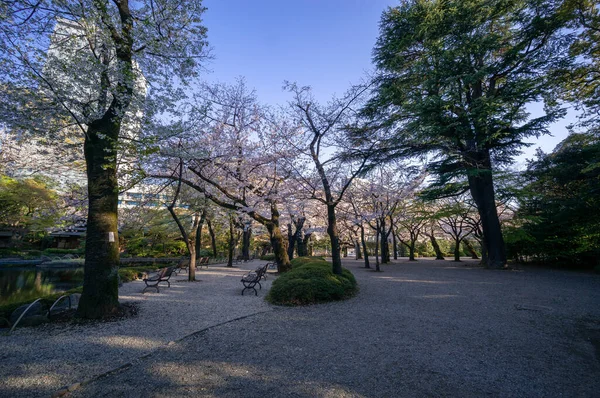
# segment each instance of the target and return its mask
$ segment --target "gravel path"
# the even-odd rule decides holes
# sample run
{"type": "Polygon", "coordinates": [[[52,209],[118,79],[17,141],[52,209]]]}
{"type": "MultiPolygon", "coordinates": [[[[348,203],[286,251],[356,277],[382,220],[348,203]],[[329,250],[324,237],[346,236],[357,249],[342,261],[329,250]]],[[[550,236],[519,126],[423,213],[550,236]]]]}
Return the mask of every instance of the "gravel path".
{"type": "MultiPolygon", "coordinates": [[[[66,365],[79,376],[83,366],[85,377],[64,377],[57,383],[49,383],[48,388],[36,381],[43,375],[56,378],[63,373],[59,365],[36,361],[36,357],[13,351],[6,354],[4,337],[0,341],[3,349],[0,388],[1,396],[46,396],[66,384],[87,380],[109,365],[102,357],[83,360],[88,354],[77,351],[93,344],[92,353],[124,352],[112,361],[112,367],[138,357],[129,367],[86,384],[69,395],[79,397],[175,397],[179,396],[232,397],[368,397],[427,396],[592,397],[600,395],[600,277],[596,275],[525,268],[520,271],[491,271],[446,261],[421,260],[414,263],[405,262],[384,266],[382,274],[360,268],[361,263],[350,260],[344,263],[357,277],[362,291],[354,298],[344,302],[300,308],[274,308],[253,296],[239,296],[238,276],[213,276],[198,284],[181,283],[159,295],[147,295],[147,300],[170,308],[168,320],[160,324],[170,333],[157,335],[156,327],[150,334],[142,331],[150,312],[146,303],[141,304],[143,311],[137,318],[64,334],[60,329],[22,331],[9,338],[19,342],[38,337],[41,347],[46,338],[61,342],[82,333],[89,337],[69,350],[75,363],[66,365]],[[187,328],[180,336],[204,329],[196,311],[197,300],[207,300],[222,317],[215,317],[211,328],[168,345],[163,344],[180,329],[187,328]],[[162,348],[143,358],[149,341],[162,348]],[[21,383],[24,379],[33,384],[28,390],[21,383]],[[221,322],[250,315],[232,322],[221,322]],[[119,347],[113,340],[124,341],[119,347]],[[18,365],[19,371],[9,370],[18,365]]],[[[47,348],[56,355],[57,348],[47,348]]]]}
{"type": "Polygon", "coordinates": [[[65,386],[84,381],[128,363],[197,331],[245,316],[273,310],[263,299],[273,279],[269,278],[257,297],[247,292],[241,297],[241,275],[265,262],[254,261],[234,268],[212,265],[207,269],[197,270],[196,277],[201,282],[187,283],[187,273],[171,277],[171,288],[161,287],[159,294],[150,288],[146,294],[141,294],[145,284],[139,281],[124,284],[119,291],[121,303],[136,303],[140,313],[135,317],[120,321],[83,325],[48,324],[37,328],[18,328],[9,336],[0,336],[0,397],[48,397],[65,386]]]}

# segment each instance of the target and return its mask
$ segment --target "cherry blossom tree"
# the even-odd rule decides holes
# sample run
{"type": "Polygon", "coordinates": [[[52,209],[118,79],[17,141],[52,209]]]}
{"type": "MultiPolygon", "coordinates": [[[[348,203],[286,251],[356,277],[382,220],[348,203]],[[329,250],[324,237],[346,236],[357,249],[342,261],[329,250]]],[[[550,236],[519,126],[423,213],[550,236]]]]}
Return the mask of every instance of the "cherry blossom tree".
{"type": "Polygon", "coordinates": [[[316,102],[309,87],[301,87],[295,84],[287,83],[285,88],[293,95],[286,112],[294,131],[273,138],[280,150],[292,151],[296,156],[283,158],[286,162],[286,166],[301,188],[305,198],[318,201],[325,206],[327,214],[327,232],[331,241],[332,253],[332,269],[335,274],[342,274],[340,238],[337,223],[336,208],[356,177],[364,171],[371,153],[366,150],[356,157],[346,156],[351,147],[344,131],[355,121],[356,112],[353,108],[358,106],[369,86],[354,86],[341,98],[335,98],[324,106],[316,102]]]}
{"type": "Polygon", "coordinates": [[[184,111],[187,118],[169,128],[171,139],[183,143],[176,147],[167,145],[168,139],[163,140],[161,154],[149,173],[152,177],[176,180],[174,176],[160,167],[168,157],[184,159],[185,165],[181,182],[203,194],[206,198],[222,208],[243,214],[267,228],[280,273],[291,268],[280,227],[280,207],[284,193],[286,176],[280,166],[280,159],[270,148],[269,142],[261,139],[263,130],[281,128],[266,118],[264,108],[259,105],[254,92],[248,89],[242,79],[235,84],[203,85],[195,95],[195,102],[188,105],[184,111]]]}
{"type": "Polygon", "coordinates": [[[167,1],[163,0],[143,0],[132,2],[125,0],[41,0],[37,1],[22,0],[2,3],[0,23],[0,120],[10,128],[28,134],[55,137],[66,134],[82,137],[89,193],[84,287],[77,315],[87,318],[99,318],[115,312],[118,306],[117,269],[119,260],[117,222],[118,183],[116,165],[125,141],[133,142],[138,139],[131,132],[139,129],[142,118],[147,119],[168,109],[173,102],[180,98],[186,83],[198,73],[198,67],[206,55],[206,30],[201,24],[201,16],[205,10],[198,0],[167,1]]]}

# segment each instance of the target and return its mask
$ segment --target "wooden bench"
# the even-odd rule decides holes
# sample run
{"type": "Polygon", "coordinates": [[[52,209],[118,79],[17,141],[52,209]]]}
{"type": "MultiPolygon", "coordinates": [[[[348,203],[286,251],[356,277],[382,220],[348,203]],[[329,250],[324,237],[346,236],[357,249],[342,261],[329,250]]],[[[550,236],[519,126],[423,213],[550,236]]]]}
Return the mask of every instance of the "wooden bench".
{"type": "Polygon", "coordinates": [[[159,292],[159,284],[163,282],[167,282],[169,288],[170,284],[169,280],[173,272],[174,267],[167,267],[165,268],[161,268],[158,273],[153,276],[148,278],[144,278],[143,280],[146,286],[142,292],[142,294],[145,293],[146,289],[151,287],[156,289],[157,292],[159,292]]]}
{"type": "Polygon", "coordinates": [[[255,292],[255,296],[258,293],[255,287],[258,283],[259,289],[263,289],[260,282],[264,278],[266,281],[266,275],[267,265],[259,267],[254,271],[252,271],[243,276],[241,280],[245,288],[242,291],[242,295],[244,295],[245,290],[253,289],[255,292]]]}
{"type": "Polygon", "coordinates": [[[182,258],[174,268],[173,271],[176,275],[180,272],[182,271],[187,272],[187,270],[189,267],[190,260],[186,258],[182,258]]]}
{"type": "Polygon", "coordinates": [[[208,257],[201,257],[197,262],[196,267],[198,268],[202,268],[200,267],[204,266],[208,269],[209,262],[210,258],[208,257]]]}

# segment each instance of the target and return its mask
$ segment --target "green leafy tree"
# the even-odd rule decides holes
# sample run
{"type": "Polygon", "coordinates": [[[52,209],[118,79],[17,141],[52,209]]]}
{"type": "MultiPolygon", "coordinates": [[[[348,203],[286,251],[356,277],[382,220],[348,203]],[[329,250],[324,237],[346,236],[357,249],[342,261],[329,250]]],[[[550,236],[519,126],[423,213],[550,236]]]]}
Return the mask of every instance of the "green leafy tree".
{"type": "Polygon", "coordinates": [[[523,144],[523,138],[544,134],[549,123],[561,116],[562,112],[549,100],[544,116],[529,118],[525,105],[550,96],[547,71],[565,60],[567,54],[560,31],[566,20],[559,1],[525,0],[496,1],[478,0],[411,0],[384,12],[380,26],[380,35],[373,53],[377,69],[375,94],[363,113],[376,121],[385,139],[382,158],[390,158],[433,155],[429,168],[437,178],[435,184],[447,195],[469,190],[480,214],[488,258],[487,266],[500,268],[506,265],[505,246],[496,209],[493,171],[500,164],[509,162],[523,144]],[[454,183],[460,177],[468,179],[467,187],[454,183]]]}
{"type": "Polygon", "coordinates": [[[39,178],[28,178],[20,180],[5,176],[0,176],[0,226],[12,230],[14,234],[22,238],[26,233],[43,231],[52,226],[57,222],[61,215],[61,207],[60,198],[56,192],[48,186],[46,182],[39,178]]]}
{"type": "Polygon", "coordinates": [[[201,16],[204,10],[199,0],[185,0],[174,2],[163,0],[145,0],[133,2],[126,0],[42,0],[34,2],[22,0],[1,3],[0,9],[0,119],[13,130],[25,133],[51,136],[76,135],[82,136],[88,184],[88,212],[85,261],[85,279],[77,315],[86,318],[99,318],[113,313],[118,307],[117,269],[119,261],[117,226],[118,183],[117,162],[124,142],[136,142],[135,131],[139,130],[142,120],[167,112],[182,95],[182,86],[197,74],[198,66],[204,55],[206,30],[201,24],[201,16]]]}
{"type": "Polygon", "coordinates": [[[599,265],[600,251],[600,214],[597,209],[600,205],[600,133],[596,132],[584,134],[572,134],[557,146],[551,154],[539,152],[537,159],[530,163],[525,174],[530,183],[525,187],[519,214],[522,224],[521,230],[514,230],[511,237],[522,255],[532,256],[546,262],[568,265],[591,266],[599,265]],[[521,241],[527,244],[520,245],[521,241]]]}

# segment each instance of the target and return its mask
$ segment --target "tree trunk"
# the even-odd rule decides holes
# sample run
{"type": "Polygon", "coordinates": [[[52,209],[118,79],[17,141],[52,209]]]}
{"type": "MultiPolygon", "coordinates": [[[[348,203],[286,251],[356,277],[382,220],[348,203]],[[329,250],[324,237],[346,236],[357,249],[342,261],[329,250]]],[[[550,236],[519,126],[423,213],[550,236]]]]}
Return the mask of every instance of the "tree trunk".
{"type": "Polygon", "coordinates": [[[369,257],[365,236],[365,232],[364,227],[363,225],[360,226],[361,232],[361,241],[363,249],[365,268],[370,268],[369,257]]]}
{"type": "Polygon", "coordinates": [[[245,228],[243,232],[242,241],[242,254],[244,261],[249,261],[250,259],[250,245],[252,232],[252,228],[249,226],[245,227],[245,228]]]}
{"type": "Polygon", "coordinates": [[[279,273],[283,273],[289,271],[291,268],[291,264],[284,245],[283,238],[279,225],[279,213],[275,203],[271,203],[271,220],[265,223],[270,236],[270,240],[273,250],[279,273]]]}
{"type": "Polygon", "coordinates": [[[297,252],[299,257],[307,256],[309,255],[308,250],[308,245],[311,238],[311,234],[305,234],[305,235],[303,239],[299,238],[297,245],[297,252]]]}
{"type": "Polygon", "coordinates": [[[335,207],[334,205],[328,204],[327,207],[328,220],[328,224],[327,231],[330,238],[331,244],[332,254],[332,270],[334,274],[341,275],[342,271],[341,254],[341,250],[336,220],[335,207]]]}
{"type": "Polygon", "coordinates": [[[487,263],[487,252],[485,246],[482,241],[478,240],[479,243],[481,248],[481,260],[479,264],[485,266],[487,263]]]}
{"type": "Polygon", "coordinates": [[[272,223],[267,223],[266,226],[270,236],[270,240],[273,251],[277,265],[279,273],[288,272],[291,268],[290,261],[283,241],[283,237],[279,226],[272,223]]]}
{"type": "Polygon", "coordinates": [[[295,236],[293,233],[292,229],[292,225],[293,224],[289,223],[287,225],[288,229],[287,233],[288,239],[288,243],[287,252],[289,260],[293,259],[293,255],[295,247],[296,241],[295,236]]]}
{"type": "Polygon", "coordinates": [[[233,221],[230,216],[229,225],[229,231],[228,252],[228,258],[227,267],[233,267],[233,260],[235,245],[234,226],[233,221]]]}
{"type": "Polygon", "coordinates": [[[479,157],[483,159],[482,164],[485,169],[480,169],[478,173],[469,175],[468,178],[471,195],[476,203],[481,222],[483,234],[483,246],[485,246],[487,255],[487,261],[485,265],[490,268],[506,268],[507,264],[505,247],[495,201],[495,195],[489,153],[482,153],[479,157]]]}
{"type": "Polygon", "coordinates": [[[436,254],[436,260],[443,260],[445,259],[442,252],[440,247],[433,233],[429,235],[430,240],[436,254]]]}
{"type": "Polygon", "coordinates": [[[355,260],[358,260],[363,258],[362,255],[359,238],[357,236],[355,240],[354,239],[355,249],[355,260]]]}
{"type": "Polygon", "coordinates": [[[210,219],[207,219],[207,225],[210,237],[211,237],[211,245],[213,253],[213,257],[217,257],[217,251],[216,238],[215,233],[212,227],[212,223],[210,219]]]}
{"type": "Polygon", "coordinates": [[[411,241],[410,245],[409,246],[409,261],[416,261],[415,254],[415,241],[411,241]]]}
{"type": "Polygon", "coordinates": [[[392,224],[391,226],[392,230],[393,249],[393,259],[396,260],[398,259],[398,249],[397,238],[392,224]]]}
{"type": "MultiPolygon", "coordinates": [[[[117,148],[121,123],[131,100],[134,85],[133,78],[133,19],[127,1],[116,2],[121,23],[119,32],[114,32],[113,38],[116,49],[117,64],[123,80],[118,82],[116,88],[117,93],[102,117],[89,123],[84,143],[84,150],[88,187],[88,219],[87,224],[83,292],[78,306],[77,315],[84,318],[100,318],[115,313],[119,306],[118,297],[118,272],[119,258],[117,222],[118,212],[117,148]]],[[[105,102],[110,83],[107,71],[111,60],[106,51],[101,51],[101,61],[107,68],[100,76],[101,92],[101,102],[105,102]]]]}
{"type": "Polygon", "coordinates": [[[188,245],[188,247],[190,254],[190,258],[188,274],[188,281],[195,281],[196,259],[196,252],[195,245],[190,242],[188,245]]]}
{"type": "Polygon", "coordinates": [[[103,119],[93,122],[89,126],[84,145],[84,151],[87,169],[88,191],[88,215],[86,235],[85,262],[83,291],[77,311],[79,317],[96,319],[104,317],[113,313],[118,309],[118,269],[119,259],[117,222],[118,212],[118,184],[116,172],[116,148],[121,119],[112,120],[111,116],[107,115],[103,119]]]}
{"type": "Polygon", "coordinates": [[[375,252],[375,271],[380,272],[379,251],[378,253],[379,248],[379,244],[380,230],[379,222],[377,220],[376,233],[375,252]]]}
{"type": "Polygon", "coordinates": [[[472,259],[479,259],[479,257],[475,249],[471,243],[470,241],[465,239],[463,242],[463,245],[466,246],[467,249],[470,254],[472,259]]]}
{"type": "Polygon", "coordinates": [[[382,264],[386,264],[390,262],[389,248],[389,244],[387,238],[389,236],[386,227],[385,217],[383,218],[382,218],[380,223],[381,235],[381,244],[380,242],[381,250],[381,262],[382,264]]]}
{"type": "Polygon", "coordinates": [[[202,230],[206,217],[206,211],[203,211],[201,215],[199,223],[196,231],[195,240],[195,248],[196,256],[200,255],[201,246],[202,242],[202,230]]]}
{"type": "Polygon", "coordinates": [[[456,262],[460,262],[460,239],[455,239],[454,256],[454,261],[456,262]]]}

